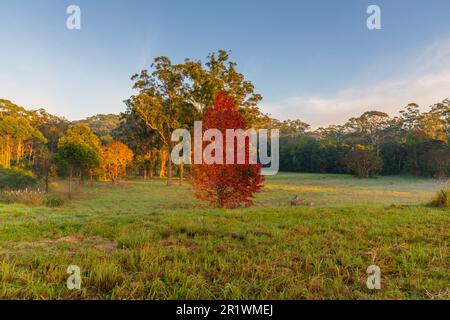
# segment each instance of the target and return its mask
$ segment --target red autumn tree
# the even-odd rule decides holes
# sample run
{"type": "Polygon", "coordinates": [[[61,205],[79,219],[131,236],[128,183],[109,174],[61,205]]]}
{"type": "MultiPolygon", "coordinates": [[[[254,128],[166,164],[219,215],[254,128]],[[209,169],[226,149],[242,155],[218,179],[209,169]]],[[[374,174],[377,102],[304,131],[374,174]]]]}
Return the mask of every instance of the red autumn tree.
{"type": "MultiPolygon", "coordinates": [[[[206,201],[215,206],[229,208],[236,208],[244,206],[251,206],[253,203],[254,193],[258,192],[262,187],[263,178],[261,174],[261,164],[250,164],[250,141],[246,140],[245,148],[240,150],[245,150],[245,160],[243,164],[238,164],[237,158],[238,150],[237,143],[234,143],[234,152],[235,158],[233,164],[226,164],[226,129],[246,129],[246,123],[233,102],[232,98],[223,93],[218,93],[215,99],[214,105],[210,106],[204,113],[202,117],[203,127],[203,131],[210,129],[217,129],[223,134],[223,164],[206,164],[203,160],[203,164],[194,164],[192,167],[192,181],[195,191],[195,196],[201,200],[206,201]]],[[[203,149],[211,142],[203,142],[203,149]]]]}

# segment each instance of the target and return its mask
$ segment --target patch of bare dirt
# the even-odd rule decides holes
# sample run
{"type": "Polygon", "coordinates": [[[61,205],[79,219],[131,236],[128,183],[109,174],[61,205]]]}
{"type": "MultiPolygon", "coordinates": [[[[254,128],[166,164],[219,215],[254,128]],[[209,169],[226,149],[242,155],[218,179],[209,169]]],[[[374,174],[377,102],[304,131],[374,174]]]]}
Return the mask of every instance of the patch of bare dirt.
{"type": "Polygon", "coordinates": [[[64,237],[54,240],[54,242],[61,242],[78,243],[79,241],[79,239],[77,237],[71,236],[66,236],[68,237],[64,237]]]}
{"type": "Polygon", "coordinates": [[[115,243],[103,243],[95,246],[97,249],[109,252],[111,252],[117,249],[117,244],[115,243]]]}
{"type": "Polygon", "coordinates": [[[29,242],[29,241],[20,242],[14,245],[14,250],[21,250],[39,247],[47,247],[56,245],[62,243],[73,244],[77,244],[81,247],[93,247],[97,249],[102,251],[111,252],[117,249],[117,245],[115,242],[111,242],[99,237],[92,237],[70,236],[58,238],[57,239],[41,240],[29,242]]]}

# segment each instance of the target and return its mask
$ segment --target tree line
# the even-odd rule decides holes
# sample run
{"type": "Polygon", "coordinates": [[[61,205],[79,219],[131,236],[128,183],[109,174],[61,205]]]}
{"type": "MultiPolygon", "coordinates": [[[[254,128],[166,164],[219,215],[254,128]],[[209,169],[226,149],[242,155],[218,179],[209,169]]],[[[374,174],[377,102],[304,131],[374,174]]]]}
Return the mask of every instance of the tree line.
{"type": "Polygon", "coordinates": [[[263,97],[255,91],[254,85],[236,70],[236,63],[230,61],[230,53],[220,50],[209,55],[205,62],[187,59],[183,63],[175,64],[167,57],[156,57],[150,68],[131,77],[134,94],[124,101],[126,110],[119,115],[98,115],[74,122],[47,113],[44,109],[28,110],[6,100],[0,100],[0,168],[32,172],[48,189],[49,181],[55,176],[68,177],[70,187],[75,176],[80,183],[101,179],[116,182],[124,175],[140,175],[145,179],[155,176],[165,177],[170,185],[176,175],[182,183],[184,175],[189,174],[192,168],[173,165],[169,157],[172,146],[171,135],[174,130],[181,128],[192,130],[194,121],[203,117],[219,92],[224,93],[231,99],[248,128],[267,128],[280,130],[280,169],[284,171],[336,173],[352,172],[361,177],[366,177],[376,174],[410,174],[439,177],[448,176],[450,171],[449,128],[450,103],[448,99],[431,106],[427,112],[421,112],[417,104],[409,104],[395,118],[378,111],[368,111],[358,117],[349,119],[344,125],[334,125],[312,131],[309,125],[300,120],[279,121],[261,112],[257,105],[263,97]]]}
{"type": "Polygon", "coordinates": [[[352,172],[361,177],[366,177],[377,174],[389,175],[406,174],[442,178],[450,176],[450,150],[449,146],[450,124],[450,100],[446,99],[429,107],[428,111],[422,112],[417,104],[411,103],[401,110],[398,116],[392,117],[381,111],[366,111],[361,116],[352,118],[342,125],[333,125],[312,131],[308,130],[310,125],[297,120],[281,122],[282,136],[280,142],[280,169],[286,171],[320,173],[345,173],[352,172]]]}
{"type": "MultiPolygon", "coordinates": [[[[124,173],[126,168],[133,161],[133,153],[126,145],[116,141],[107,141],[102,143],[101,136],[97,136],[84,122],[70,122],[64,118],[51,115],[43,109],[35,110],[27,110],[7,100],[0,100],[0,167],[4,170],[13,170],[25,177],[35,176],[44,183],[46,189],[48,192],[50,180],[57,176],[68,176],[70,188],[74,174],[82,182],[88,179],[107,179],[116,181],[119,176],[124,173]]],[[[19,174],[15,174],[16,180],[22,178],[19,174]]],[[[4,172],[3,176],[9,177],[12,176],[4,172]]],[[[106,118],[110,119],[110,117],[101,117],[102,121],[106,118]]],[[[8,186],[0,185],[0,189],[8,186]]],[[[0,180],[0,184],[5,182],[0,180]]],[[[10,181],[13,186],[14,181],[10,181]]],[[[34,181],[25,179],[25,181],[34,181]]]]}

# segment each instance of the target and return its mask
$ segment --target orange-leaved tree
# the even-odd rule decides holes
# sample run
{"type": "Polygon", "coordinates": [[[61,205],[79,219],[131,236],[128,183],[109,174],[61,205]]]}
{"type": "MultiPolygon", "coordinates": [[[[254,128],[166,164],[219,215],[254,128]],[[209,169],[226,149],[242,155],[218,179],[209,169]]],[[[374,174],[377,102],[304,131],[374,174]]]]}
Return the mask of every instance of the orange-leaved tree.
{"type": "Polygon", "coordinates": [[[106,178],[111,180],[115,184],[121,176],[125,174],[127,165],[131,163],[133,159],[133,153],[128,147],[128,146],[120,142],[113,142],[113,143],[103,146],[101,154],[102,162],[102,168],[104,172],[106,178]]]}
{"type": "MultiPolygon", "coordinates": [[[[233,164],[227,164],[226,157],[226,150],[232,148],[233,146],[227,146],[226,138],[222,139],[223,147],[220,149],[214,149],[211,154],[214,158],[217,156],[214,152],[223,152],[223,162],[209,164],[204,161],[200,164],[193,164],[192,169],[192,182],[195,192],[195,196],[199,199],[208,202],[214,206],[228,208],[236,208],[244,206],[249,206],[253,204],[254,193],[258,192],[262,187],[263,178],[261,174],[261,164],[250,164],[250,141],[245,140],[245,161],[238,165],[237,156],[237,143],[234,144],[234,159],[233,164]]],[[[239,112],[237,107],[233,102],[232,98],[224,93],[220,93],[216,95],[214,104],[204,111],[202,118],[203,126],[203,131],[210,129],[216,129],[220,131],[223,137],[225,137],[227,129],[246,129],[246,122],[239,112]]],[[[209,142],[203,142],[202,149],[203,151],[209,142]]],[[[219,141],[213,141],[210,143],[215,143],[219,141]]]]}

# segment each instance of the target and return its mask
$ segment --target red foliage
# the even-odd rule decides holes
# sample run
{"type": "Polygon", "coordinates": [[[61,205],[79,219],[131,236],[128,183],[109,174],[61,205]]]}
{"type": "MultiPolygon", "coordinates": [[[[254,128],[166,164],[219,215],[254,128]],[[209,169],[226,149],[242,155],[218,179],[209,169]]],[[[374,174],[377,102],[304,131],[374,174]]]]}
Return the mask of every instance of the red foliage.
{"type": "MultiPolygon", "coordinates": [[[[224,164],[194,164],[192,168],[192,180],[195,191],[195,195],[199,200],[207,201],[216,207],[235,208],[246,206],[251,206],[253,203],[254,193],[258,192],[262,187],[263,178],[261,174],[261,164],[250,164],[249,157],[249,151],[250,145],[248,139],[245,148],[246,155],[244,164],[237,164],[237,147],[235,142],[235,159],[234,164],[225,164],[227,146],[226,145],[226,129],[245,129],[246,125],[245,121],[238,111],[231,98],[222,92],[216,95],[215,104],[206,110],[202,118],[203,126],[203,131],[214,128],[220,130],[223,136],[223,154],[224,164]]],[[[203,150],[209,142],[203,142],[203,150]]]]}

